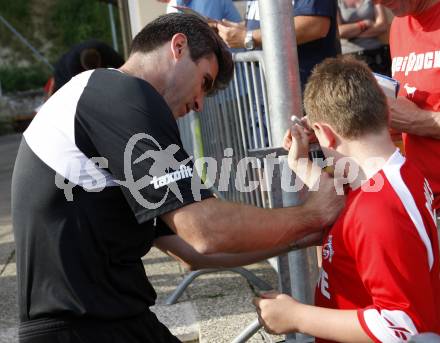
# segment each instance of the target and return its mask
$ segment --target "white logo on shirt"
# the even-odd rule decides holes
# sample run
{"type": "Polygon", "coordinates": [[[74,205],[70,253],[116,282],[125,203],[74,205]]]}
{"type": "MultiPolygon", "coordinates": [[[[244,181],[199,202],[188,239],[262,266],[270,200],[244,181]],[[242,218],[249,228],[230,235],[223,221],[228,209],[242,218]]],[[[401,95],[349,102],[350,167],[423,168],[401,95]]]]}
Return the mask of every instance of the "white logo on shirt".
{"type": "Polygon", "coordinates": [[[407,83],[405,83],[404,87],[408,95],[412,97],[413,95],[414,97],[414,95],[417,90],[417,88],[416,87],[412,87],[407,83]]]}
{"type": "Polygon", "coordinates": [[[193,170],[190,166],[181,165],[180,166],[179,170],[177,170],[171,173],[169,173],[159,177],[153,176],[153,180],[149,184],[153,184],[155,189],[168,185],[176,181],[187,178],[191,178],[193,175],[193,170]]]}
{"type": "Polygon", "coordinates": [[[431,215],[434,222],[435,224],[436,222],[436,215],[435,211],[432,206],[434,200],[434,196],[432,191],[427,180],[425,178],[424,185],[424,192],[426,200],[426,201],[425,205],[428,210],[429,214],[431,215]]]}
{"type": "Polygon", "coordinates": [[[416,72],[422,70],[426,70],[434,68],[440,68],[440,50],[417,54],[413,52],[406,56],[397,56],[393,58],[392,63],[392,75],[394,76],[396,72],[404,72],[406,77],[411,72],[416,72]]]}
{"type": "Polygon", "coordinates": [[[329,235],[327,241],[328,242],[324,244],[322,254],[324,260],[328,260],[331,264],[332,260],[332,256],[334,255],[334,252],[332,242],[332,235],[329,235]]]}
{"type": "Polygon", "coordinates": [[[320,273],[318,283],[318,287],[320,290],[322,295],[325,297],[330,300],[331,298],[331,294],[330,296],[329,290],[328,275],[326,271],[322,268],[320,271],[320,273]]]}

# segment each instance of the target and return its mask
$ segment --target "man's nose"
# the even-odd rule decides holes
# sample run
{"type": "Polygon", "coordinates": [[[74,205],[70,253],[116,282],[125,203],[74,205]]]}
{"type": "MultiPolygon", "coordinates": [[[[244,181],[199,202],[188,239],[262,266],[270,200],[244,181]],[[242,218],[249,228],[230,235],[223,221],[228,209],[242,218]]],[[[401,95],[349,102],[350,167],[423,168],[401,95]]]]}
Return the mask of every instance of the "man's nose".
{"type": "Polygon", "coordinates": [[[194,101],[194,111],[198,112],[202,112],[203,111],[204,99],[204,95],[200,95],[196,97],[194,101]]]}

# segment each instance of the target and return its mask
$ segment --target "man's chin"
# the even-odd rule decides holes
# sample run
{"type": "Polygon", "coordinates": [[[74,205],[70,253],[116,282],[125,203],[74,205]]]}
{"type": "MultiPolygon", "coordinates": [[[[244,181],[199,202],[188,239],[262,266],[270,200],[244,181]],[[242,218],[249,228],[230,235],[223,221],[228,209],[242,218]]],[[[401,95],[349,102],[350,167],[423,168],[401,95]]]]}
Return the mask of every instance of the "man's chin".
{"type": "Polygon", "coordinates": [[[188,113],[190,113],[185,110],[179,110],[181,111],[177,111],[173,113],[174,118],[177,119],[181,118],[188,114],[188,113]]]}
{"type": "Polygon", "coordinates": [[[186,111],[181,112],[179,115],[180,119],[181,118],[187,115],[189,112],[185,110],[186,111]]]}

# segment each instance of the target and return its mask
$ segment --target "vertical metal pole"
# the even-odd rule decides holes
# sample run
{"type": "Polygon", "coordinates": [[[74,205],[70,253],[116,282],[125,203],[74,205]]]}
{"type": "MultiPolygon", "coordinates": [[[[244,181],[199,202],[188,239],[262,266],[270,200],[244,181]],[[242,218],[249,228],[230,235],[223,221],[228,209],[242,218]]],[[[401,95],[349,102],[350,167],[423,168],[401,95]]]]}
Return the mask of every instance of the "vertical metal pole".
{"type": "Polygon", "coordinates": [[[132,34],[130,26],[130,21],[128,11],[128,7],[127,0],[118,0],[118,10],[120,23],[121,35],[122,36],[123,54],[124,58],[127,59],[129,54],[129,46],[132,39],[132,34]]]}
{"type": "MultiPolygon", "coordinates": [[[[259,0],[264,59],[269,103],[270,122],[273,145],[277,147],[282,146],[282,140],[285,133],[291,126],[290,117],[295,114],[298,118],[302,116],[302,103],[296,41],[293,19],[292,0],[259,0]]],[[[310,302],[310,287],[314,281],[316,267],[314,267],[302,262],[311,260],[307,250],[301,250],[292,255],[279,257],[278,262],[281,290],[286,293],[290,293],[301,302],[310,302]]],[[[275,189],[275,193],[281,193],[276,198],[281,197],[281,203],[283,207],[299,205],[302,201],[304,194],[298,193],[288,193],[275,189]]],[[[296,334],[298,335],[287,335],[286,342],[306,342],[310,340],[306,335],[296,334]]],[[[274,200],[274,205],[279,207],[280,201],[274,200]]],[[[286,161],[280,160],[280,167],[282,172],[282,166],[286,161]]]]}
{"type": "Polygon", "coordinates": [[[293,10],[291,0],[259,0],[264,59],[265,65],[267,88],[269,100],[269,112],[271,116],[271,124],[273,143],[276,146],[281,146],[284,134],[290,126],[290,117],[294,115],[302,117],[302,106],[300,82],[296,41],[292,14],[293,10]]]}
{"type": "Polygon", "coordinates": [[[111,29],[112,37],[113,47],[115,51],[119,52],[118,44],[117,39],[115,23],[114,19],[113,8],[111,3],[109,3],[108,6],[109,14],[111,29]]]}

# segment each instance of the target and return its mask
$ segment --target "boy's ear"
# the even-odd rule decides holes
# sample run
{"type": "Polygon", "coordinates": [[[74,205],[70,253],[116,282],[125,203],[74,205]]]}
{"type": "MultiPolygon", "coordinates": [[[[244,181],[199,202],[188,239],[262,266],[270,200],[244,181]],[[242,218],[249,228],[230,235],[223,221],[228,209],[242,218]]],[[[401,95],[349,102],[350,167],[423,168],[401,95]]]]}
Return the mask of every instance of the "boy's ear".
{"type": "Polygon", "coordinates": [[[313,129],[318,139],[321,146],[325,148],[331,149],[335,149],[336,148],[337,140],[337,135],[331,126],[325,123],[324,123],[317,122],[313,124],[313,129]]]}
{"type": "Polygon", "coordinates": [[[177,33],[172,37],[171,42],[171,51],[174,59],[176,60],[180,59],[183,55],[188,44],[186,35],[182,33],[177,33]]]}

